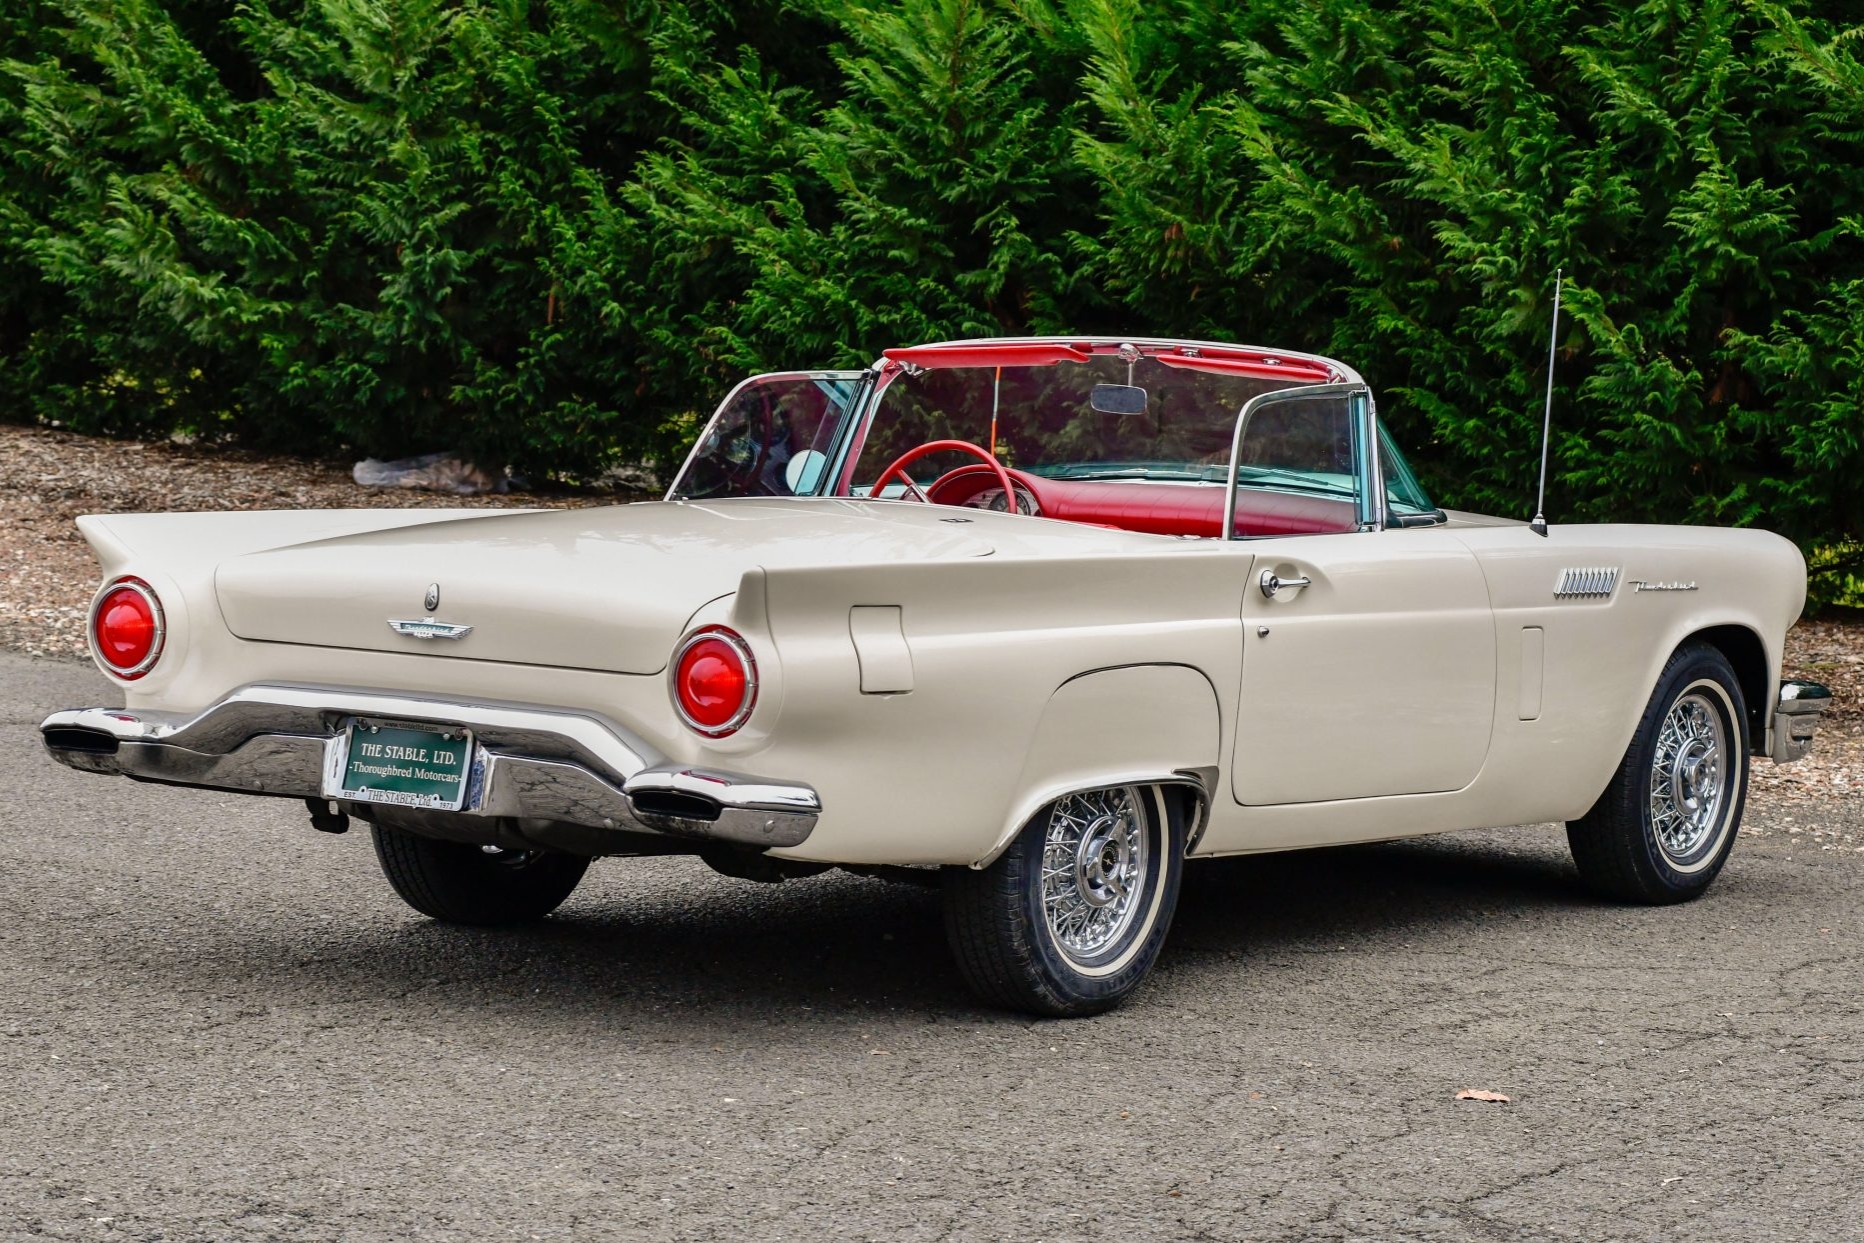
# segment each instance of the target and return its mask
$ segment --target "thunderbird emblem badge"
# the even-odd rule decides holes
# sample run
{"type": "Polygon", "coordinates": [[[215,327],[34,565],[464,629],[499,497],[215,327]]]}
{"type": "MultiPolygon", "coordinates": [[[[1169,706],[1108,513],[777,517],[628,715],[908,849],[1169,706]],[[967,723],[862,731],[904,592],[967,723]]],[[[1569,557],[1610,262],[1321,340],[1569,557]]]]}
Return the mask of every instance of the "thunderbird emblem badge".
{"type": "Polygon", "coordinates": [[[440,600],[440,589],[438,583],[431,583],[427,587],[423,603],[428,616],[417,620],[389,619],[387,623],[395,632],[404,636],[421,639],[442,639],[457,640],[466,637],[474,628],[470,625],[441,622],[432,615],[438,608],[440,600]]]}
{"type": "Polygon", "coordinates": [[[456,640],[466,637],[474,628],[470,625],[447,623],[431,618],[416,620],[402,620],[390,619],[387,624],[400,635],[422,639],[443,639],[456,640]]]}

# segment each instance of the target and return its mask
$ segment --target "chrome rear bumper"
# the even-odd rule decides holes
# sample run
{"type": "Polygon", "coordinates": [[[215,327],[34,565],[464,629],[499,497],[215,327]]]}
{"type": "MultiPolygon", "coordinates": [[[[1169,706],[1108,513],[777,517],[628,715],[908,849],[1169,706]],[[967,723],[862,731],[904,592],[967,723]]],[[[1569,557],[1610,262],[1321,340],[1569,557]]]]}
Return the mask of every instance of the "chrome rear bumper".
{"type": "Polygon", "coordinates": [[[1822,714],[1830,705],[1831,693],[1825,686],[1816,683],[1800,681],[1784,681],[1781,685],[1772,722],[1771,758],[1777,763],[1788,763],[1798,760],[1809,752],[1822,714]]]}
{"type": "Polygon", "coordinates": [[[96,708],[54,712],[40,727],[51,756],[73,769],[163,783],[308,799],[323,798],[324,774],[336,755],[349,719],[364,717],[469,728],[475,744],[464,809],[451,815],[551,822],[622,833],[642,833],[758,847],[794,847],[808,838],[820,813],[820,797],[807,785],[665,762],[620,726],[590,715],[519,706],[456,702],[332,688],[256,685],[242,688],[195,716],[96,708]]]}

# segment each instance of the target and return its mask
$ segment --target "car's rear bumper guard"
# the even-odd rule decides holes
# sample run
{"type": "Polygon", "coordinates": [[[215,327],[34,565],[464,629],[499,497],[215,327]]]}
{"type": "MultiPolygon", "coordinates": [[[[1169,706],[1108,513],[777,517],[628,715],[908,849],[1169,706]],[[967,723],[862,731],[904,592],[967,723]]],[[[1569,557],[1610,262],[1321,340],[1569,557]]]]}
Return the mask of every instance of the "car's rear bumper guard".
{"type": "Polygon", "coordinates": [[[323,798],[324,776],[350,719],[360,717],[467,727],[474,735],[475,751],[463,815],[545,820],[622,832],[643,832],[764,847],[794,847],[808,838],[821,811],[819,796],[807,785],[666,762],[618,726],[588,715],[510,705],[464,703],[332,688],[256,685],[242,688],[196,716],[96,708],[55,712],[40,725],[45,745],[54,758],[74,769],[164,783],[299,798],[323,798]]]}

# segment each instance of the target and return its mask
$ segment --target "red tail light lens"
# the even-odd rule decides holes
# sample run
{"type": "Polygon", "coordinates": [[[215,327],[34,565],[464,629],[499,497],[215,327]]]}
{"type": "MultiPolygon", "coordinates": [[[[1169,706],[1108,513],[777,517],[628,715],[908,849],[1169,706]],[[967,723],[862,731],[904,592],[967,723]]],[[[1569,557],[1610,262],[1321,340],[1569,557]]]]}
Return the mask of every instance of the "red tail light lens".
{"type": "Polygon", "coordinates": [[[736,731],[748,718],[755,703],[757,686],[755,664],[747,645],[739,635],[725,627],[707,627],[688,636],[677,649],[672,666],[673,699],[680,716],[688,727],[709,737],[722,737],[736,731]]]}
{"type": "Polygon", "coordinates": [[[162,609],[152,589],[140,579],[124,578],[112,583],[99,597],[91,612],[89,635],[93,650],[106,669],[125,681],[140,678],[150,670],[160,657],[165,633],[162,609]]]}

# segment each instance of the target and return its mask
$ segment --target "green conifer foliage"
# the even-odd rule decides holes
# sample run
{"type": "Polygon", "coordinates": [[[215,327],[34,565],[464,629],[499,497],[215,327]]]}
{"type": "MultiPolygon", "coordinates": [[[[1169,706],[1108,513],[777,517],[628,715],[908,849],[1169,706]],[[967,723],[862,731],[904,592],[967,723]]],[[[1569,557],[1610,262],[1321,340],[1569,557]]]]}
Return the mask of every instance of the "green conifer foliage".
{"type": "Polygon", "coordinates": [[[448,447],[535,473],[585,476],[616,460],[673,455],[727,384],[754,369],[863,363],[888,344],[958,335],[1063,331],[1186,334],[1332,352],[1360,368],[1444,502],[1519,515],[1532,491],[1553,270],[1567,270],[1550,506],[1557,518],[1759,523],[1792,534],[1837,576],[1864,545],[1864,368],[1864,79],[1856,5],[1795,0],[1274,0],[1242,6],[1203,0],[758,0],[251,0],[22,0],[0,17],[0,370],[9,416],[138,435],[176,431],[307,453],[394,454],[448,447]]]}

